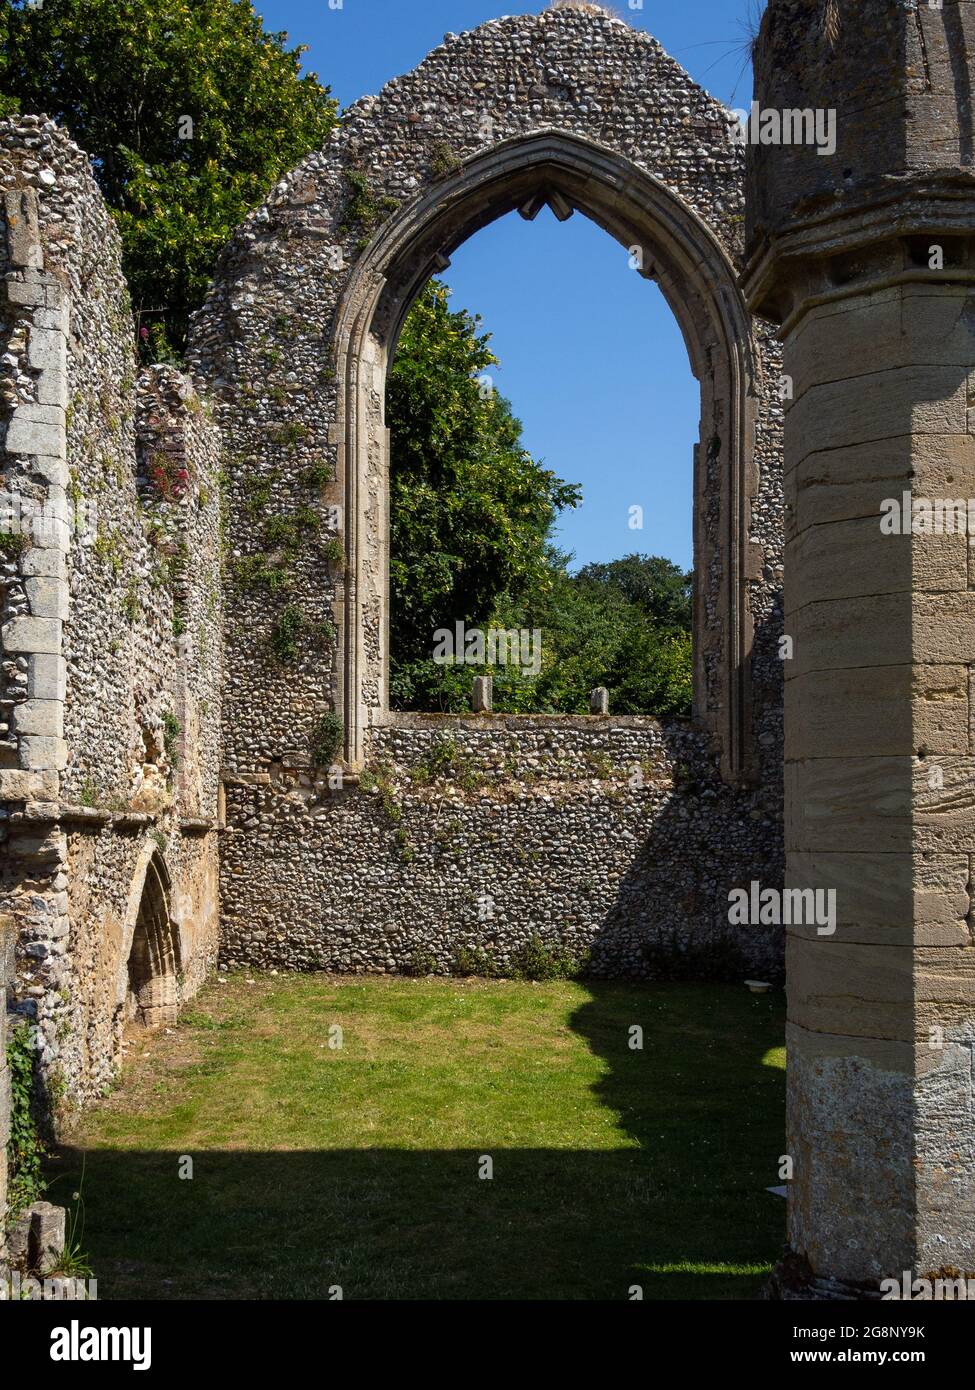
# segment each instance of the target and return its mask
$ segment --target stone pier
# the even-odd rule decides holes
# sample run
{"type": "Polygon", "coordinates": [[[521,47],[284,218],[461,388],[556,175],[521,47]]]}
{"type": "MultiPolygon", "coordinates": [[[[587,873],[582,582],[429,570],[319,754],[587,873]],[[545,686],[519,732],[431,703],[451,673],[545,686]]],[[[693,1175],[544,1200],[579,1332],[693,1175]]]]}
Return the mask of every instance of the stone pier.
{"type": "Polygon", "coordinates": [[[973,1104],[975,969],[970,897],[975,836],[975,758],[971,698],[975,645],[975,578],[968,535],[942,524],[912,530],[914,515],[975,497],[975,260],[969,60],[975,38],[975,6],[945,0],[944,10],[872,0],[857,5],[854,24],[837,5],[830,25],[813,0],[771,0],[756,52],[756,98],[763,110],[819,110],[835,121],[835,151],[822,153],[813,145],[751,145],[746,290],[751,307],[781,325],[784,373],[786,534],[785,669],[787,884],[836,891],[836,931],[792,927],[787,946],[789,1083],[787,1151],[795,1166],[788,1197],[791,1259],[782,1268],[779,1287],[814,1294],[834,1281],[871,1290],[884,1278],[975,1269],[975,1108],[973,1104]]]}

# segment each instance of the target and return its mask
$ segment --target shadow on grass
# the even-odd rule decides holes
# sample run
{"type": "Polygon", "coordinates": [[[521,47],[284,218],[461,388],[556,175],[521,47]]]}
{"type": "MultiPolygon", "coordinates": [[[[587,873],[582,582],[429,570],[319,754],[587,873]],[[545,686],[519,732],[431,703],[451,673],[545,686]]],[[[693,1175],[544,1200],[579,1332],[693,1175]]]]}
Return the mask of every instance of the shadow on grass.
{"type": "Polygon", "coordinates": [[[767,1063],[767,1053],[782,1044],[781,1000],[729,988],[586,983],[589,998],[573,1013],[572,1026],[608,1064],[594,1092],[615,1115],[606,1149],[511,1147],[485,1136],[479,1148],[437,1151],[379,1148],[193,1152],[193,1180],[180,1180],[180,1152],[63,1149],[52,1199],[63,1201],[84,1165],[85,1245],[97,1274],[100,1298],[326,1299],[335,1284],[352,1299],[626,1299],[637,1284],[647,1300],[754,1298],[782,1246],[785,1203],[767,1193],[781,1148],[784,1072],[767,1063]],[[644,1026],[644,1050],[629,1048],[630,1024],[644,1026]],[[482,1154],[493,1159],[493,1179],[478,1177],[482,1154]]]}

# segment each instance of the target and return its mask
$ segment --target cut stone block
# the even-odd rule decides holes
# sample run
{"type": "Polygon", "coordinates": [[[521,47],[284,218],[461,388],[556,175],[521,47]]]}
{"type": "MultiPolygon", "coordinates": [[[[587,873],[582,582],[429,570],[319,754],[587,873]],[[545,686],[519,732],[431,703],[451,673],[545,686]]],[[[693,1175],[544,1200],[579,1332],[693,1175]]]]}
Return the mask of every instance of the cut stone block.
{"type": "Polygon", "coordinates": [[[29,699],[15,705],[12,715],[12,726],[18,734],[38,735],[58,739],[63,738],[64,704],[58,700],[29,699]]]}
{"type": "Polygon", "coordinates": [[[66,697],[66,662],[59,654],[37,654],[30,657],[28,663],[28,689],[32,698],[40,700],[64,701],[66,697]]]}
{"type": "Polygon", "coordinates": [[[62,637],[62,625],[57,619],[45,617],[18,617],[11,620],[0,629],[0,637],[4,651],[12,653],[34,653],[55,655],[60,653],[62,637]]]}
{"type": "Polygon", "coordinates": [[[20,738],[19,750],[21,764],[28,770],[38,770],[51,769],[61,771],[67,764],[67,746],[63,739],[36,735],[26,735],[20,738]]]}
{"type": "Polygon", "coordinates": [[[30,1228],[28,1250],[28,1266],[32,1271],[41,1275],[49,1273],[58,1267],[59,1260],[65,1248],[66,1214],[64,1210],[47,1202],[37,1202],[30,1208],[30,1228]]]}
{"type": "Polygon", "coordinates": [[[5,445],[7,453],[22,455],[64,455],[66,447],[66,437],[64,424],[50,421],[25,418],[18,412],[8,424],[5,445]]]}
{"type": "Polygon", "coordinates": [[[56,770],[30,771],[22,769],[0,769],[0,799],[21,802],[56,803],[59,797],[60,779],[56,770]]]}
{"type": "Polygon", "coordinates": [[[63,620],[68,617],[69,605],[69,592],[67,583],[62,580],[44,576],[25,579],[25,587],[32,615],[39,618],[55,618],[63,620]]]}
{"type": "Polygon", "coordinates": [[[67,557],[63,551],[53,548],[32,548],[23,554],[20,560],[20,569],[24,577],[41,576],[66,581],[68,576],[67,557]]]}
{"type": "Polygon", "coordinates": [[[493,708],[493,678],[489,676],[478,676],[473,680],[472,699],[472,709],[475,713],[486,712],[491,712],[493,708]]]}

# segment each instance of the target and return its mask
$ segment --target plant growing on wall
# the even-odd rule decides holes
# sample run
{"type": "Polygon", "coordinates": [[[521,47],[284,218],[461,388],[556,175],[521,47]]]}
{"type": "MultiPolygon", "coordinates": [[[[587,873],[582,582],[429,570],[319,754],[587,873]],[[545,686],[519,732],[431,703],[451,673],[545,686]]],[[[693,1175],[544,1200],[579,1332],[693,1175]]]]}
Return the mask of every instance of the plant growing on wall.
{"type": "Polygon", "coordinates": [[[344,735],[342,721],[332,712],[328,712],[320,717],[312,729],[309,739],[310,752],[315,763],[320,766],[325,766],[330,764],[340,749],[344,735]]]}
{"type": "Polygon", "coordinates": [[[33,1080],[35,1027],[22,1022],[13,1028],[7,1043],[6,1054],[10,1074],[11,1096],[10,1135],[8,1142],[8,1198],[9,1216],[14,1217],[41,1197],[45,1189],[42,1173],[42,1161],[46,1151],[40,1137],[33,1109],[33,1080]]]}
{"type": "Polygon", "coordinates": [[[170,502],[179,501],[185,496],[191,485],[190,472],[182,456],[175,457],[159,449],[152,455],[147,465],[147,476],[154,490],[163,501],[170,502]]]}

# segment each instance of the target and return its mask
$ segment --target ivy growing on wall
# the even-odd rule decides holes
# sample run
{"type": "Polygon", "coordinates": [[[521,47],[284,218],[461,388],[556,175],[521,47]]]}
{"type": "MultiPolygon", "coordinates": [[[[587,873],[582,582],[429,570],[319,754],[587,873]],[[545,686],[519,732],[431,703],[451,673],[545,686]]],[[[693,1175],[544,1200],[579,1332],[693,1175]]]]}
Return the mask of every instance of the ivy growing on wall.
{"type": "Polygon", "coordinates": [[[34,1042],[36,1030],[32,1024],[22,1023],[13,1027],[6,1049],[7,1064],[10,1070],[11,1094],[10,1135],[8,1143],[8,1215],[13,1218],[41,1197],[46,1187],[42,1174],[42,1160],[46,1152],[38,1130],[33,1104],[34,1042]]]}

